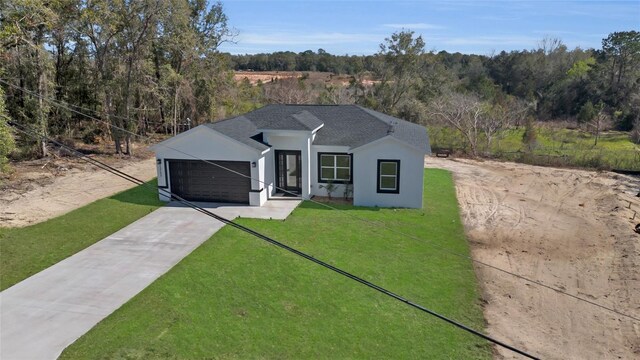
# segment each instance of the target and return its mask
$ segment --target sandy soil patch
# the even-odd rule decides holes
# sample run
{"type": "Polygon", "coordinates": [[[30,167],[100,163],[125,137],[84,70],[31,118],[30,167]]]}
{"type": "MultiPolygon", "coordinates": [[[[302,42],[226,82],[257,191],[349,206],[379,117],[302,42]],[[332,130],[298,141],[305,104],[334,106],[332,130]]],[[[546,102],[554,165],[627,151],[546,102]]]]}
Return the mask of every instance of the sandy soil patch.
{"type": "MultiPolygon", "coordinates": [[[[636,317],[640,317],[640,236],[631,230],[640,221],[640,198],[635,196],[640,190],[640,181],[631,177],[608,173],[550,168],[499,162],[426,158],[425,166],[451,170],[455,177],[457,194],[474,259],[517,273],[636,317]]],[[[628,359],[640,357],[640,323],[477,264],[476,271],[483,290],[485,316],[490,334],[534,353],[543,358],[566,359],[628,359]]],[[[514,354],[498,348],[497,358],[516,358],[514,354]]]]}
{"type": "MultiPolygon", "coordinates": [[[[234,80],[237,82],[248,80],[251,85],[257,85],[259,81],[264,84],[280,79],[297,78],[306,77],[309,81],[316,82],[323,82],[343,86],[349,86],[353,76],[342,74],[335,74],[328,72],[317,72],[285,71],[234,71],[234,80]]],[[[374,80],[369,78],[362,79],[362,84],[366,86],[371,86],[379,82],[378,80],[374,80]]]]}
{"type": "Polygon", "coordinates": [[[275,80],[290,78],[298,78],[303,76],[303,72],[287,71],[280,72],[278,71],[266,71],[262,72],[252,71],[235,71],[234,74],[234,80],[238,82],[242,81],[247,78],[251,85],[256,85],[258,82],[265,83],[271,82],[275,80]]]}
{"type": "MultiPolygon", "coordinates": [[[[135,186],[130,182],[122,179],[106,171],[98,169],[79,159],[62,158],[23,162],[15,166],[15,172],[11,179],[5,180],[0,189],[0,227],[19,227],[34,224],[63,214],[97,200],[135,186]]],[[[124,172],[146,181],[156,176],[155,158],[147,158],[143,159],[135,158],[131,159],[125,158],[101,157],[100,160],[106,162],[124,172]]]]}

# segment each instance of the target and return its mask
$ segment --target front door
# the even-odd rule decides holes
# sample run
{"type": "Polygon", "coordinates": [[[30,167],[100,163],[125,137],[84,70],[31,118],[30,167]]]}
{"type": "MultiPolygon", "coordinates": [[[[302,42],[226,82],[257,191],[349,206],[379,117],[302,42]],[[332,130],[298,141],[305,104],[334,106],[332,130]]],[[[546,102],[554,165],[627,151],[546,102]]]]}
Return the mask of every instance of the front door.
{"type": "Polygon", "coordinates": [[[277,177],[276,182],[277,192],[285,193],[285,195],[292,195],[291,193],[298,195],[301,195],[301,151],[280,150],[276,150],[275,154],[276,156],[276,169],[277,177]]]}

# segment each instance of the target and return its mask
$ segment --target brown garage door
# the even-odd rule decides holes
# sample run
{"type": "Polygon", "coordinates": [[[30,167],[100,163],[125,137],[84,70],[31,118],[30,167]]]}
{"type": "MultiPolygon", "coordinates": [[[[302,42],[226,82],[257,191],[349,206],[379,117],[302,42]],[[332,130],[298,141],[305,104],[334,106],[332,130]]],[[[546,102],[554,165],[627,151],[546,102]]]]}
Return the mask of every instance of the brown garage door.
{"type": "Polygon", "coordinates": [[[224,167],[222,168],[199,160],[169,160],[170,182],[172,192],[188,200],[197,201],[241,203],[249,203],[249,193],[251,188],[250,171],[250,163],[233,161],[209,161],[224,167]],[[237,173],[229,171],[223,168],[231,169],[237,173]]]}

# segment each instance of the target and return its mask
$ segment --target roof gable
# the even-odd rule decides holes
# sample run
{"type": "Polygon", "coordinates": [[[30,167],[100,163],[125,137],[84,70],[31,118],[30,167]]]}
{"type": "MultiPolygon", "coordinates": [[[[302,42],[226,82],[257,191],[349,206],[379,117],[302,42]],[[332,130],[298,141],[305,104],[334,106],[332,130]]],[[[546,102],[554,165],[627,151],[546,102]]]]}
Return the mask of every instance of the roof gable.
{"type": "Polygon", "coordinates": [[[259,140],[262,138],[260,137],[261,133],[257,128],[253,122],[243,116],[213,123],[205,124],[208,128],[219,132],[233,139],[258,150],[263,151],[270,147],[259,140]]]}
{"type": "MultiPolygon", "coordinates": [[[[402,146],[412,149],[419,152],[425,152],[425,149],[416,147],[411,144],[401,140],[396,137],[389,135],[385,136],[373,141],[362,145],[356,148],[353,148],[350,150],[353,154],[367,149],[382,143],[387,142],[393,142],[397,143],[402,146]]],[[[430,153],[430,149],[428,149],[426,153],[430,153]]]]}
{"type": "Polygon", "coordinates": [[[425,127],[420,125],[390,116],[386,114],[362,107],[359,107],[364,111],[381,120],[388,124],[390,128],[389,129],[388,134],[399,140],[403,141],[416,148],[430,152],[430,144],[428,135],[425,127]]]}

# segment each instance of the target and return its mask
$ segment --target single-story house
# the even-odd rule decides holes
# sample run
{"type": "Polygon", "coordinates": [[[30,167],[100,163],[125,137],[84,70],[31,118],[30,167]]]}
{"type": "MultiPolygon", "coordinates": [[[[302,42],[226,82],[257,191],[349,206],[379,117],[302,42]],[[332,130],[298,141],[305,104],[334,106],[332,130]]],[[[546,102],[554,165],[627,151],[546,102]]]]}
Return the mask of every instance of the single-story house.
{"type": "MultiPolygon", "coordinates": [[[[155,145],[158,186],[189,200],[198,201],[243,203],[261,207],[271,197],[292,195],[305,199],[316,196],[352,197],[354,205],[367,206],[422,208],[424,155],[430,153],[429,137],[424,127],[356,105],[269,105],[240,116],[198,126],[155,145]]],[[[168,201],[169,197],[160,191],[160,199],[168,201]]]]}

